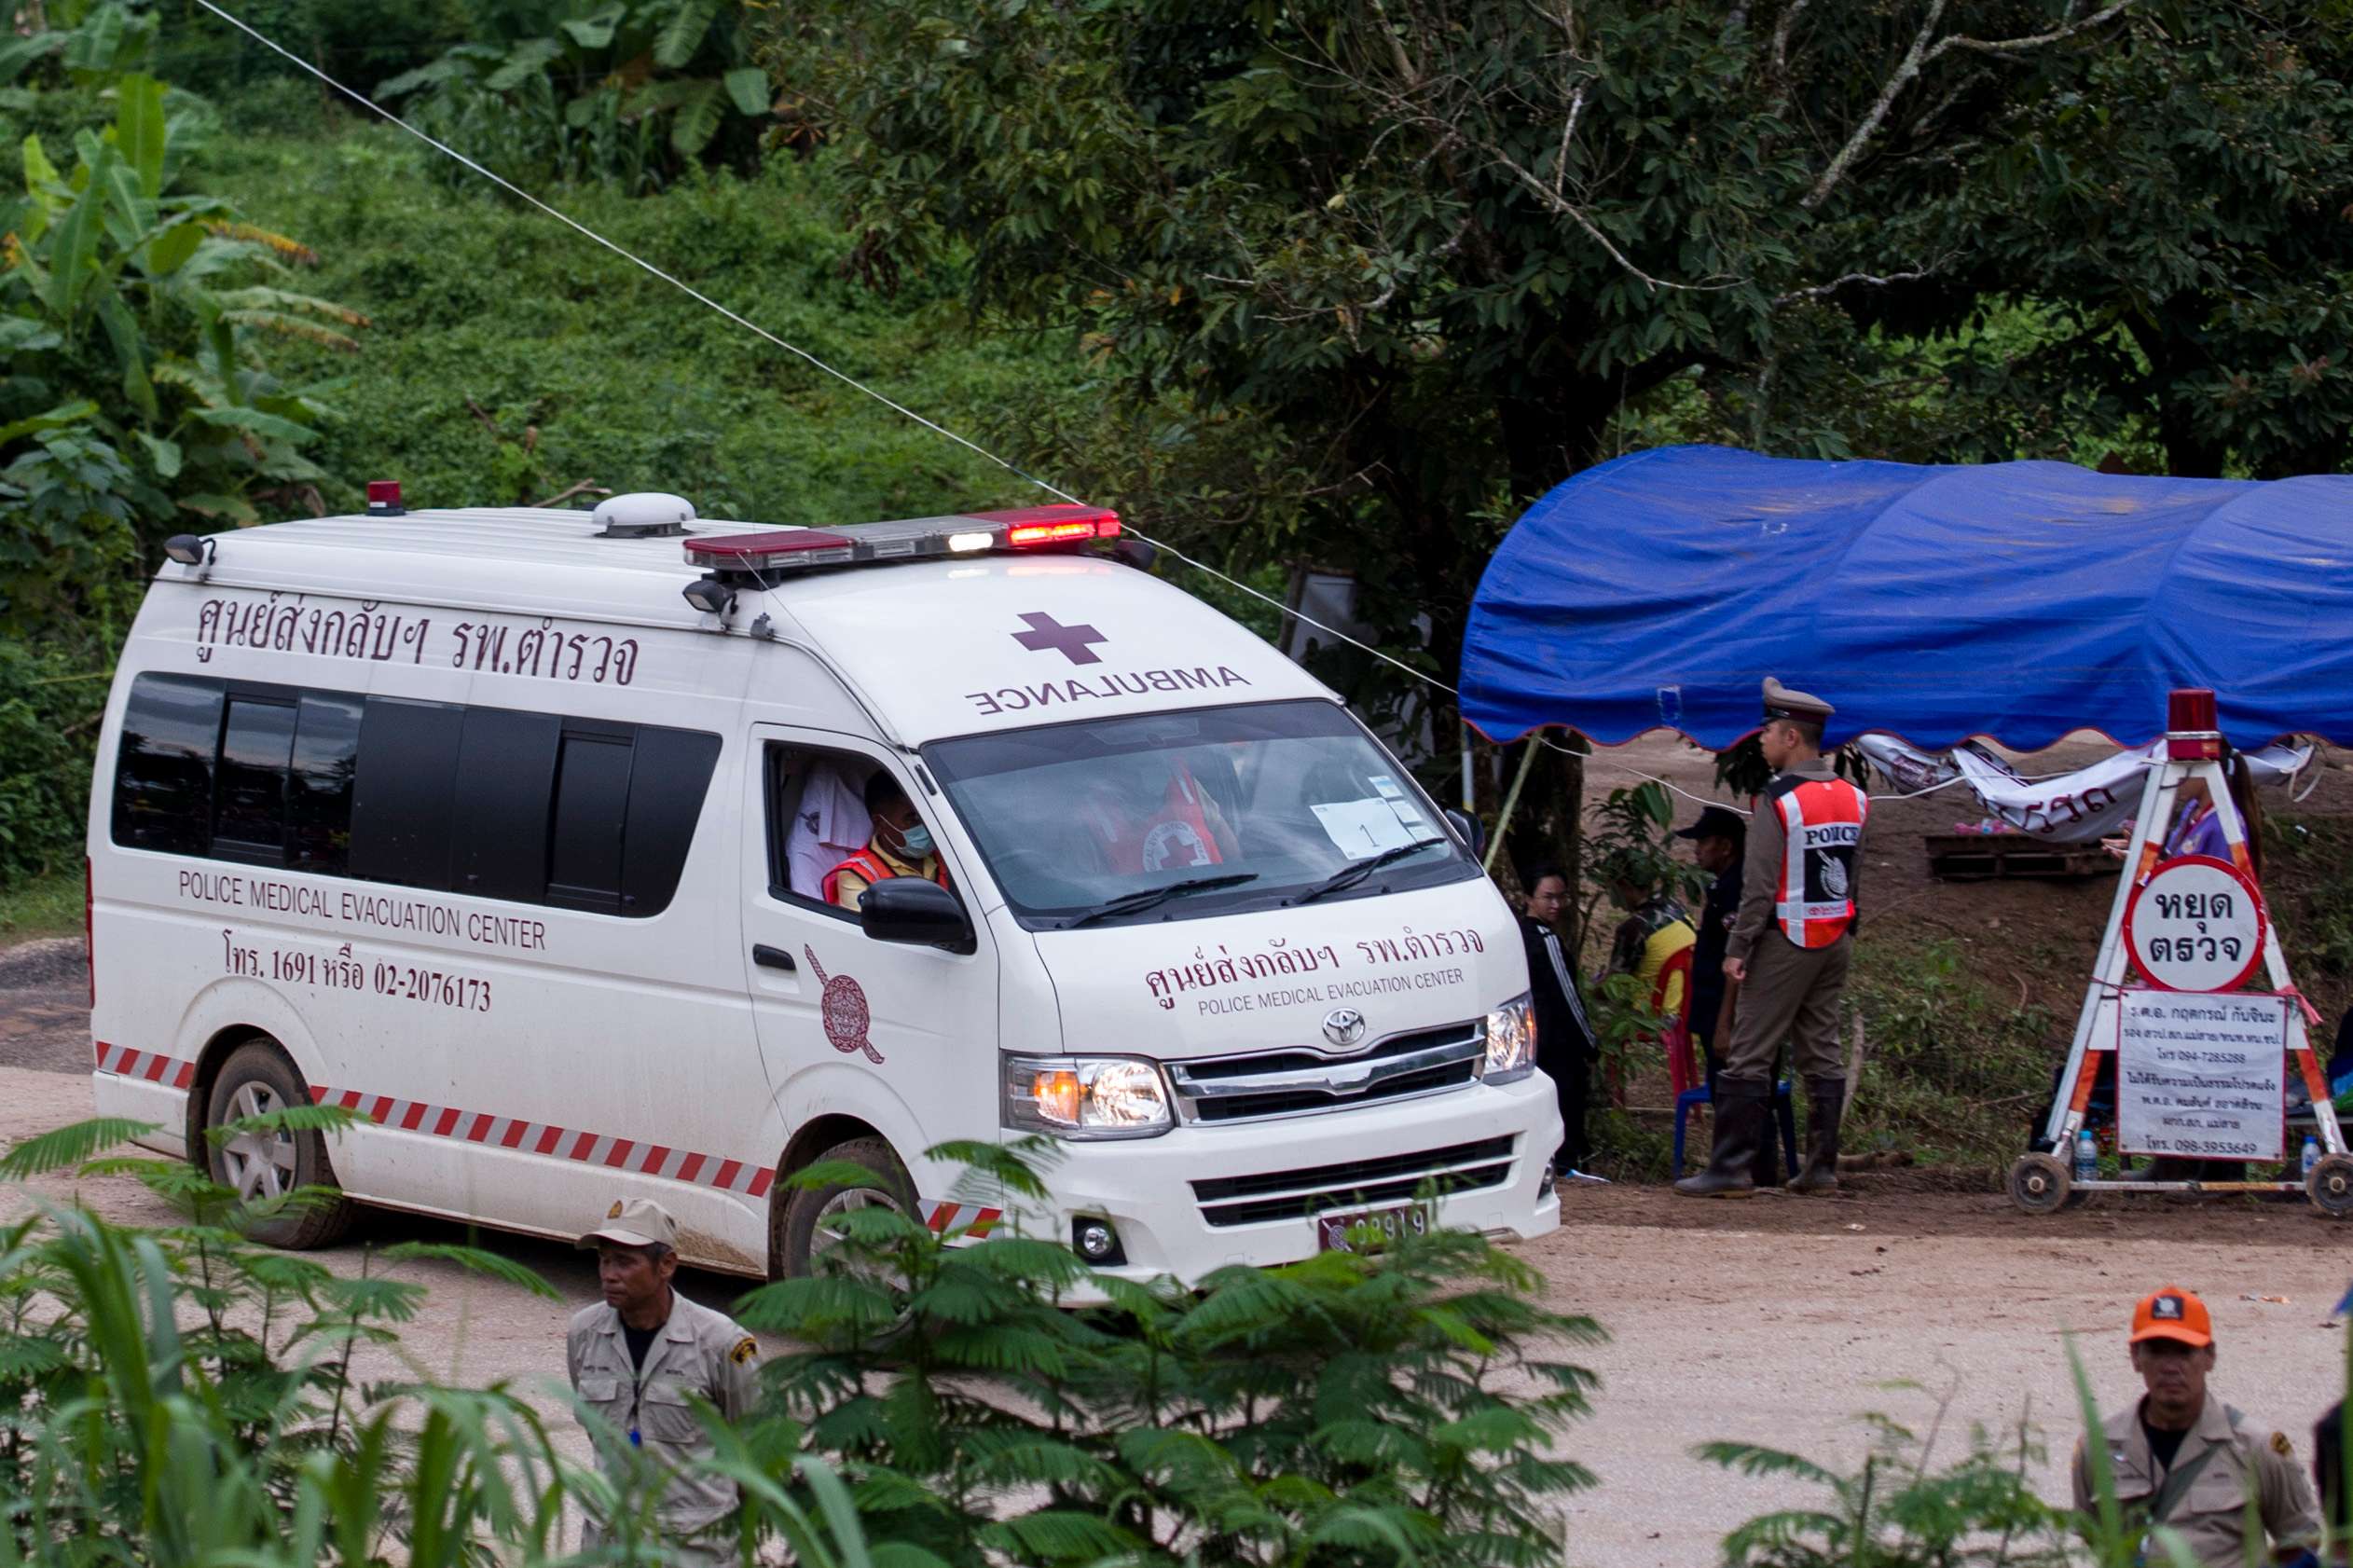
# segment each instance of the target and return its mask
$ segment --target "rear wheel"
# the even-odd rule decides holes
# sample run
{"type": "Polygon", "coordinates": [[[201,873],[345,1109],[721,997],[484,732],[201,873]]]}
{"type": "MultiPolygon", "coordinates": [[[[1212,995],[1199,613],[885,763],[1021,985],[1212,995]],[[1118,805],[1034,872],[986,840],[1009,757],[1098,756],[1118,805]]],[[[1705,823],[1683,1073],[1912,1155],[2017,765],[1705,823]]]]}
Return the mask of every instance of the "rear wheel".
{"type": "Polygon", "coordinates": [[[785,1277],[804,1277],[816,1272],[826,1253],[839,1243],[829,1223],[846,1214],[878,1206],[912,1217],[918,1208],[910,1178],[888,1142],[878,1137],[859,1137],[833,1146],[818,1156],[817,1163],[842,1162],[864,1167],[865,1176],[812,1189],[791,1189],[771,1220],[777,1231],[776,1252],[785,1277]]]}
{"type": "MultiPolygon", "coordinates": [[[[302,1188],[336,1188],[323,1135],[314,1131],[239,1134],[218,1144],[207,1139],[205,1156],[212,1179],[233,1190],[247,1204],[264,1204],[302,1188]]],[[[207,1129],[312,1102],[291,1061],[274,1041],[257,1038],[238,1047],[223,1065],[212,1089],[205,1121],[207,1129]]],[[[301,1250],[332,1245],[350,1229],[357,1206],[340,1198],[288,1208],[246,1227],[255,1240],[276,1247],[301,1250]]]]}

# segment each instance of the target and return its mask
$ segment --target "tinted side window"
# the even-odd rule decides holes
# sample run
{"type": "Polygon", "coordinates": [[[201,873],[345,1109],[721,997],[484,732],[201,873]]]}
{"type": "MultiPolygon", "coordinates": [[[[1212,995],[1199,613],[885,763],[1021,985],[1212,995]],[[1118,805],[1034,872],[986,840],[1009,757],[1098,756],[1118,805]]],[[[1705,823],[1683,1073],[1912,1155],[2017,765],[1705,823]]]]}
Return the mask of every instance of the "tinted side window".
{"type": "Polygon", "coordinates": [[[291,868],[324,873],[343,873],[349,863],[353,785],[365,701],[357,695],[333,693],[305,693],[299,700],[287,791],[286,864],[291,868]]]}
{"type": "Polygon", "coordinates": [[[629,797],[633,750],[628,735],[566,733],[561,738],[549,844],[547,902],[565,906],[616,911],[621,907],[622,847],[629,797]]]}
{"type": "Polygon", "coordinates": [[[453,890],[486,897],[538,902],[545,896],[548,879],[548,826],[561,721],[552,715],[484,708],[467,709],[461,744],[458,773],[460,809],[456,834],[453,890]]]}
{"type": "Polygon", "coordinates": [[[135,678],[126,708],[113,798],[112,836],[118,845],[488,897],[643,917],[660,914],[674,897],[722,748],[711,733],[571,720],[551,714],[241,683],[151,673],[135,678]]]}
{"type": "Polygon", "coordinates": [[[119,846],[200,856],[209,850],[213,776],[224,700],[221,681],[200,678],[149,674],[136,677],[127,704],[121,732],[112,813],[112,838],[119,846]]]}
{"type": "Polygon", "coordinates": [[[710,734],[644,726],[638,731],[624,846],[622,883],[624,913],[650,916],[667,906],[676,888],[720,751],[719,737],[710,734]]]}
{"type": "Polygon", "coordinates": [[[295,736],[296,710],[294,703],[233,695],[228,698],[220,746],[213,839],[213,856],[270,865],[282,864],[287,823],[287,778],[295,736]]]}
{"type": "Polygon", "coordinates": [[[366,702],[354,782],[349,873],[356,877],[436,890],[449,888],[457,764],[465,710],[461,706],[372,696],[366,702]]]}

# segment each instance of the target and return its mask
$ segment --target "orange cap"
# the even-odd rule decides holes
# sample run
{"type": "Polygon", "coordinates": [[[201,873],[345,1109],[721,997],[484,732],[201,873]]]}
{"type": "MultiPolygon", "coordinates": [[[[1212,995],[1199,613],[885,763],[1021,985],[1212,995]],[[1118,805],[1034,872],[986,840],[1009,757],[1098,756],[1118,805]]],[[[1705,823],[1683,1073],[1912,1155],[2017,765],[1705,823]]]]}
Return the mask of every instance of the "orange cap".
{"type": "Polygon", "coordinates": [[[2135,1310],[2128,1344],[2157,1339],[2171,1339],[2198,1348],[2213,1344],[2210,1315],[2204,1302],[2195,1295],[2170,1284],[2139,1301],[2135,1310]]]}

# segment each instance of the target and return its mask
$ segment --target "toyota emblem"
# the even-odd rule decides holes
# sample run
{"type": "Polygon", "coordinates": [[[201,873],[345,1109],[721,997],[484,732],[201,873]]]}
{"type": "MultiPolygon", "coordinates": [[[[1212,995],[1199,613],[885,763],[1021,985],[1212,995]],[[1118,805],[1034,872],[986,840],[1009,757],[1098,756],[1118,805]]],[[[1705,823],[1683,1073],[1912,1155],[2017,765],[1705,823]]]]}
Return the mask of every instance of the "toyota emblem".
{"type": "Polygon", "coordinates": [[[1361,1040],[1366,1031],[1366,1021],[1362,1013],[1351,1007],[1332,1011],[1323,1021],[1322,1029],[1327,1039],[1335,1046],[1343,1047],[1354,1046],[1361,1040]]]}

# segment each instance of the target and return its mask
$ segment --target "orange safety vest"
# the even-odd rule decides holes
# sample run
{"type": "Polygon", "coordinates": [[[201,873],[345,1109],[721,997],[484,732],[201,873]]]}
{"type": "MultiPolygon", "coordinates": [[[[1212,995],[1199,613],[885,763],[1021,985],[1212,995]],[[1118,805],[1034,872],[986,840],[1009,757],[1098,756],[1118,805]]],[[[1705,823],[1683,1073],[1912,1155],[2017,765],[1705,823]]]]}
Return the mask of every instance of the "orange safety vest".
{"type": "Polygon", "coordinates": [[[1803,948],[1824,948],[1842,938],[1853,923],[1856,908],[1851,893],[1853,871],[1869,806],[1865,793],[1846,779],[1812,779],[1787,774],[1775,779],[1767,791],[1784,833],[1784,850],[1776,886],[1775,918],[1787,940],[1803,948]]]}
{"type": "MultiPolygon", "coordinates": [[[[893,879],[902,874],[890,869],[888,863],[867,847],[861,847],[827,873],[821,881],[821,895],[828,905],[836,903],[840,877],[846,872],[853,873],[864,880],[870,887],[884,880],[893,879]]],[[[943,887],[949,885],[944,864],[941,862],[932,880],[943,887]]]]}
{"type": "Polygon", "coordinates": [[[1222,857],[1201,802],[1200,787],[1188,767],[1180,763],[1174,771],[1156,812],[1140,822],[1110,821],[1098,810],[1094,826],[1105,841],[1110,870],[1124,875],[1222,864],[1222,857]]]}

